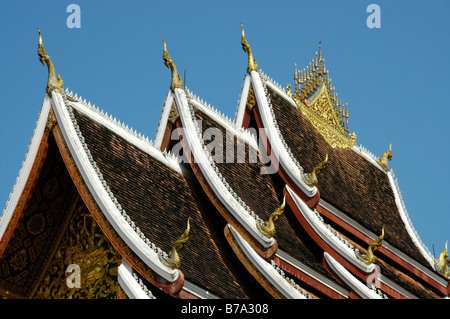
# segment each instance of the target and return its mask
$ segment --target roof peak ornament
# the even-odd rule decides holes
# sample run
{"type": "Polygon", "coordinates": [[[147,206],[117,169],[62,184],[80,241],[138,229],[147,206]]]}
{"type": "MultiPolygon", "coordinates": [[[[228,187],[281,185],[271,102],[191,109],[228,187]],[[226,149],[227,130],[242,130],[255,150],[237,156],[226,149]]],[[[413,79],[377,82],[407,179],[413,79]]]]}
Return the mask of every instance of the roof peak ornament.
{"type": "Polygon", "coordinates": [[[275,229],[275,223],[274,223],[284,212],[286,201],[286,196],[284,195],[282,204],[271,214],[268,221],[264,222],[264,226],[261,225],[259,221],[255,221],[258,229],[261,233],[262,234],[268,238],[272,238],[275,234],[276,230],[275,229]]]}
{"type": "Polygon", "coordinates": [[[388,162],[392,160],[392,143],[391,141],[389,148],[389,150],[384,153],[383,154],[378,161],[378,162],[385,171],[389,171],[388,162]]]}
{"type": "Polygon", "coordinates": [[[181,263],[178,252],[183,246],[183,244],[186,244],[189,239],[190,225],[190,217],[188,217],[187,223],[187,227],[183,234],[181,235],[175,243],[168,255],[168,258],[166,259],[161,255],[159,255],[159,258],[162,263],[166,266],[171,268],[172,269],[178,269],[181,263]]]}
{"type": "Polygon", "coordinates": [[[39,38],[39,42],[38,49],[37,53],[40,59],[40,61],[44,66],[47,65],[48,71],[48,80],[46,89],[46,93],[50,96],[52,91],[55,91],[61,93],[62,81],[58,73],[58,79],[57,77],[54,65],[46,51],[43,44],[42,37],[40,30],[38,27],[39,38]]]}
{"type": "Polygon", "coordinates": [[[367,254],[366,255],[362,255],[355,251],[355,254],[357,258],[366,264],[371,264],[375,262],[375,258],[374,253],[382,244],[384,237],[385,231],[384,233],[385,226],[383,226],[381,235],[374,241],[370,244],[367,250],[367,254]]]}
{"type": "Polygon", "coordinates": [[[241,28],[242,32],[241,43],[243,49],[248,55],[248,61],[247,72],[250,73],[251,73],[252,70],[257,71],[258,71],[258,65],[256,60],[254,59],[250,46],[247,41],[245,35],[243,24],[241,22],[241,28]]]}
{"type": "Polygon", "coordinates": [[[446,278],[448,279],[450,276],[450,268],[449,270],[450,259],[448,253],[448,240],[447,240],[445,245],[445,249],[441,252],[440,256],[435,262],[434,267],[437,272],[442,275],[446,278]]]}
{"type": "Polygon", "coordinates": [[[348,108],[348,103],[344,104],[339,99],[334,87],[332,86],[328,71],[325,65],[325,60],[322,55],[321,46],[321,42],[319,42],[319,52],[315,54],[315,57],[305,69],[299,71],[296,63],[294,74],[295,88],[294,92],[288,93],[293,99],[302,112],[325,139],[333,148],[350,148],[356,145],[356,133],[349,134],[348,122],[349,117],[348,108]]]}
{"type": "Polygon", "coordinates": [[[327,153],[324,160],[320,164],[315,167],[311,173],[306,174],[302,174],[303,179],[307,184],[308,186],[312,187],[316,186],[318,182],[317,175],[326,167],[328,160],[328,153],[327,153]]]}
{"type": "Polygon", "coordinates": [[[175,89],[176,88],[183,88],[183,82],[180,75],[178,74],[177,69],[174,63],[167,50],[166,43],[164,37],[163,38],[164,47],[163,52],[163,57],[164,63],[166,67],[171,69],[172,76],[170,88],[173,93],[175,89]]]}

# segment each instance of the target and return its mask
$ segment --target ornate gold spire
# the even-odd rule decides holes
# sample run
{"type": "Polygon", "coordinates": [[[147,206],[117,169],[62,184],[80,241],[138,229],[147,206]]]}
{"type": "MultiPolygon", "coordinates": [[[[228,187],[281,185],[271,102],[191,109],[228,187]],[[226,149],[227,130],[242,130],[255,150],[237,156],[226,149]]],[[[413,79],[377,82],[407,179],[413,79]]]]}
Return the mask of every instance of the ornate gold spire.
{"type": "Polygon", "coordinates": [[[264,227],[257,221],[256,222],[257,227],[260,232],[265,236],[268,238],[272,238],[275,234],[276,231],[274,222],[284,213],[284,211],[286,200],[284,195],[283,200],[283,201],[280,207],[275,210],[270,216],[268,221],[266,221],[264,227]]]}
{"type": "MultiPolygon", "coordinates": [[[[61,92],[61,87],[59,82],[57,78],[56,72],[50,56],[47,53],[44,47],[40,30],[38,27],[39,39],[38,51],[37,52],[40,59],[40,61],[44,66],[47,65],[48,71],[48,80],[46,89],[46,93],[50,96],[52,91],[61,92]]],[[[62,85],[62,80],[61,83],[62,85]]]]}
{"type": "Polygon", "coordinates": [[[251,73],[252,70],[258,71],[258,67],[257,63],[252,54],[252,53],[251,49],[245,37],[244,28],[242,22],[241,24],[242,36],[241,40],[241,44],[243,49],[248,55],[248,63],[247,72],[250,73],[251,73]]]}
{"type": "Polygon", "coordinates": [[[348,120],[349,116],[347,103],[343,106],[332,84],[327,70],[325,64],[325,60],[322,55],[321,44],[319,41],[319,50],[315,57],[306,68],[299,72],[296,64],[294,73],[295,89],[293,98],[299,108],[302,112],[325,139],[333,148],[350,148],[356,145],[356,133],[349,134],[348,120]]]}
{"type": "Polygon", "coordinates": [[[445,249],[441,252],[440,257],[436,259],[434,267],[436,271],[448,279],[450,276],[450,271],[449,267],[450,261],[448,253],[448,240],[447,240],[445,245],[445,249]]]}
{"type": "Polygon", "coordinates": [[[177,69],[167,50],[166,43],[164,37],[163,38],[164,48],[163,53],[163,57],[164,63],[166,67],[171,69],[172,76],[170,88],[173,93],[175,89],[176,88],[183,88],[183,82],[180,75],[178,74],[177,69]]]}
{"type": "Polygon", "coordinates": [[[384,237],[384,229],[385,227],[383,225],[382,230],[382,234],[374,241],[370,244],[367,250],[367,254],[365,255],[360,255],[359,253],[355,252],[356,257],[362,261],[367,264],[371,264],[375,262],[375,258],[374,253],[382,244],[384,237]]]}
{"type": "Polygon", "coordinates": [[[328,154],[327,152],[325,159],[318,165],[314,168],[312,172],[305,175],[302,174],[304,181],[311,187],[312,187],[316,186],[318,182],[317,175],[326,167],[328,160],[328,154]]]}
{"type": "Polygon", "coordinates": [[[160,254],[159,257],[160,261],[165,265],[170,268],[173,269],[178,269],[180,265],[180,260],[178,252],[189,239],[188,236],[189,236],[190,228],[190,216],[187,221],[187,227],[183,234],[181,235],[175,243],[169,254],[167,259],[164,259],[160,254]]]}
{"type": "Polygon", "coordinates": [[[385,171],[389,171],[388,162],[389,161],[392,159],[392,141],[390,144],[389,150],[384,153],[380,158],[378,161],[378,163],[382,166],[385,171]]]}

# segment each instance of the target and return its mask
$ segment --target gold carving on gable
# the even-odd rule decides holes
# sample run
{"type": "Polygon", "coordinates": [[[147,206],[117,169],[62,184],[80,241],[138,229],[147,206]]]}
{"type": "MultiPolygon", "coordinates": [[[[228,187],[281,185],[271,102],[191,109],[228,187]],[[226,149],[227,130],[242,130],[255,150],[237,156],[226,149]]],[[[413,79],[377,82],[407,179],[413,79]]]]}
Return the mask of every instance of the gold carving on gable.
{"type": "Polygon", "coordinates": [[[101,298],[110,299],[115,299],[117,296],[117,279],[118,269],[121,259],[120,255],[103,233],[85,206],[82,204],[75,209],[74,213],[70,219],[59,244],[51,261],[36,291],[34,298],[43,299],[97,299],[101,298]],[[75,287],[69,289],[68,278],[72,273],[65,273],[70,265],[75,265],[80,271],[79,275],[80,277],[79,288],[75,287]]]}
{"type": "Polygon", "coordinates": [[[168,119],[171,124],[175,124],[179,117],[179,114],[174,100],[173,102],[169,113],[169,117],[168,119]]]}
{"type": "Polygon", "coordinates": [[[247,98],[246,107],[247,109],[251,111],[256,104],[256,100],[254,92],[252,85],[250,85],[247,98]]]}

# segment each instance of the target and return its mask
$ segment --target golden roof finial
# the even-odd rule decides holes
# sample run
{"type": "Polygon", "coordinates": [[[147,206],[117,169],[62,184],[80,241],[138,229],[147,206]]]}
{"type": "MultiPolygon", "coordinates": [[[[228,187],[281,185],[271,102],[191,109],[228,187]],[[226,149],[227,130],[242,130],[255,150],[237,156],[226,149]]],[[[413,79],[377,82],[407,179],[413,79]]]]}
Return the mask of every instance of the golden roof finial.
{"type": "Polygon", "coordinates": [[[380,158],[378,161],[378,162],[382,167],[385,171],[389,171],[388,162],[388,161],[392,160],[392,143],[391,141],[389,148],[389,150],[384,153],[380,158]]]}
{"type": "Polygon", "coordinates": [[[321,41],[319,41],[319,62],[322,62],[323,60],[321,50],[321,41]]]}
{"type": "Polygon", "coordinates": [[[326,167],[328,160],[328,154],[327,152],[325,159],[318,165],[314,168],[312,172],[307,174],[307,175],[302,174],[302,176],[305,182],[311,187],[312,187],[316,186],[318,182],[317,175],[326,167]]]}
{"type": "Polygon", "coordinates": [[[48,71],[48,80],[46,89],[46,93],[50,96],[52,91],[61,92],[61,87],[58,82],[55,69],[50,57],[47,53],[44,47],[42,39],[42,36],[39,28],[38,27],[39,39],[38,50],[37,52],[40,59],[40,61],[44,66],[47,65],[48,71]]]}
{"type": "Polygon", "coordinates": [[[448,240],[447,240],[445,245],[445,249],[441,252],[440,256],[437,260],[436,258],[435,264],[434,266],[436,271],[448,279],[450,276],[450,271],[449,267],[450,261],[448,253],[448,240]]]}
{"type": "Polygon", "coordinates": [[[275,231],[275,226],[274,222],[284,213],[286,199],[284,195],[283,200],[283,201],[279,208],[276,209],[270,216],[268,221],[266,221],[264,227],[258,222],[260,221],[256,221],[256,224],[258,229],[262,234],[268,238],[272,238],[275,234],[276,230],[275,231]]]}
{"type": "Polygon", "coordinates": [[[183,88],[183,82],[180,75],[178,74],[177,69],[174,63],[167,50],[166,43],[164,37],[163,38],[164,47],[163,52],[163,57],[164,63],[166,67],[171,69],[172,76],[170,88],[173,93],[175,89],[176,88],[183,88]]]}
{"type": "Polygon", "coordinates": [[[178,269],[181,263],[178,252],[189,239],[188,236],[189,236],[190,228],[190,216],[187,221],[187,227],[183,234],[180,236],[169,253],[167,259],[164,259],[161,254],[159,257],[160,261],[165,265],[170,268],[173,269],[178,269]]]}
{"type": "Polygon", "coordinates": [[[252,54],[252,52],[250,47],[245,37],[244,28],[242,22],[241,24],[241,28],[242,32],[241,43],[243,49],[248,55],[248,63],[247,72],[250,73],[251,73],[252,70],[258,71],[258,67],[257,63],[252,54]]]}
{"type": "Polygon", "coordinates": [[[359,253],[355,252],[356,257],[362,261],[367,264],[371,264],[375,262],[375,258],[374,253],[382,244],[384,237],[384,230],[385,226],[383,226],[382,229],[382,234],[374,241],[370,244],[367,250],[367,254],[365,255],[360,255],[359,253]]]}

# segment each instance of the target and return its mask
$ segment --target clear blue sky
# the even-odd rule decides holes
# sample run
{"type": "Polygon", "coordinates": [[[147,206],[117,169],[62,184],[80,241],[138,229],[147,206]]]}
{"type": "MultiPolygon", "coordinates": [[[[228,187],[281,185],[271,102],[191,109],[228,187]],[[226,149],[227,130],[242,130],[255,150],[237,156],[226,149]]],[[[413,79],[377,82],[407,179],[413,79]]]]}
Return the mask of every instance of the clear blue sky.
{"type": "Polygon", "coordinates": [[[45,46],[67,87],[150,138],[154,138],[164,100],[170,84],[170,72],[162,62],[162,36],[166,39],[168,50],[182,75],[186,69],[186,83],[189,89],[233,119],[248,60],[240,45],[240,22],[244,23],[246,35],[260,68],[282,86],[293,82],[294,63],[303,68],[311,61],[322,40],[322,51],[334,85],[342,102],[349,102],[350,130],[357,133],[357,141],[376,155],[381,155],[393,143],[393,158],[390,164],[399,180],[400,187],[410,217],[422,240],[433,253],[433,246],[437,257],[450,235],[450,211],[448,207],[450,169],[448,164],[450,135],[448,129],[450,114],[449,107],[450,1],[255,1],[91,1],[0,1],[1,50],[0,103],[0,204],[4,205],[12,189],[29,144],[45,92],[47,70],[39,62],[37,54],[38,35],[37,28],[41,29],[45,46]],[[379,4],[381,11],[381,29],[368,29],[366,7],[372,3],[379,4]],[[67,28],[67,5],[77,3],[81,9],[81,28],[67,28]]]}

